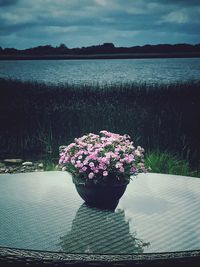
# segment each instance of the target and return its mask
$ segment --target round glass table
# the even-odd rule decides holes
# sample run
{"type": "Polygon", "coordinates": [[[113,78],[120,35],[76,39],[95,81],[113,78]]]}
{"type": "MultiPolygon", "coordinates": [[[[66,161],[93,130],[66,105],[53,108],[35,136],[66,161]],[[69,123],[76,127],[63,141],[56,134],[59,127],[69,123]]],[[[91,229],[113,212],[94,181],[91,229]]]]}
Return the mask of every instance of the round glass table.
{"type": "Polygon", "coordinates": [[[63,266],[71,264],[75,266],[97,264],[120,265],[169,266],[169,264],[176,266],[190,263],[197,266],[200,262],[200,179],[196,178],[180,176],[159,174],[140,174],[131,181],[114,211],[98,209],[85,204],[76,191],[70,175],[66,172],[54,171],[50,172],[39,172],[19,174],[0,174],[0,265],[25,264],[31,264],[35,266],[41,263],[48,266],[54,265],[63,266]]]}

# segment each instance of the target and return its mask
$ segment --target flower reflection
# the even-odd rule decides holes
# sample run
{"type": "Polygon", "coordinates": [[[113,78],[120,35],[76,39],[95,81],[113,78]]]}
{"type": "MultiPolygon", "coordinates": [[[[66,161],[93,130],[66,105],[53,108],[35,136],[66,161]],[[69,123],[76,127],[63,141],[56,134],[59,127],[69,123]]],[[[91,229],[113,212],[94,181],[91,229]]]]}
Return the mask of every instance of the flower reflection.
{"type": "Polygon", "coordinates": [[[145,243],[140,239],[136,237],[136,232],[130,234],[129,222],[125,220],[125,215],[124,210],[119,209],[115,212],[108,210],[102,210],[94,208],[88,207],[84,202],[78,210],[75,217],[73,221],[71,230],[64,236],[60,238],[60,244],[61,250],[69,253],[110,254],[124,254],[143,253],[144,247],[149,245],[149,243],[145,243]]]}

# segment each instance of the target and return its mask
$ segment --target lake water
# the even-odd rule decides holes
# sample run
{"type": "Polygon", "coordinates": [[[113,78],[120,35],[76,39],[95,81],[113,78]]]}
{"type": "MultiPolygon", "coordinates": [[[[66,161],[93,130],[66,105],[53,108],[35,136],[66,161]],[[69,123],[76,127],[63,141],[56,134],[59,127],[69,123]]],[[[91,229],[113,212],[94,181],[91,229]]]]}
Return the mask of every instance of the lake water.
{"type": "Polygon", "coordinates": [[[166,59],[117,59],[109,60],[111,59],[93,60],[26,60],[18,61],[16,60],[0,61],[0,77],[13,78],[17,78],[23,80],[30,80],[54,83],[64,83],[66,82],[76,84],[85,83],[83,84],[97,83],[101,84],[110,83],[136,82],[157,83],[168,83],[180,81],[196,80],[200,80],[200,58],[171,58],[166,59]]]}

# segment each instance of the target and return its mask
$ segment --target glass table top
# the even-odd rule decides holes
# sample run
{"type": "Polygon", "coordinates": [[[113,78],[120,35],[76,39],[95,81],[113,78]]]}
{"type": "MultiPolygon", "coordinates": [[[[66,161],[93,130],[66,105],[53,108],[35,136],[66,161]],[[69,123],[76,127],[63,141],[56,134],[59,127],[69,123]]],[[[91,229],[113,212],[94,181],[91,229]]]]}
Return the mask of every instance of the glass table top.
{"type": "Polygon", "coordinates": [[[171,252],[196,250],[200,250],[200,179],[196,178],[161,174],[140,174],[130,182],[115,211],[101,210],[87,206],[77,193],[70,175],[65,172],[56,171],[52,172],[41,172],[18,174],[6,174],[0,175],[0,247],[4,247],[57,252],[96,254],[125,254],[171,252]]]}

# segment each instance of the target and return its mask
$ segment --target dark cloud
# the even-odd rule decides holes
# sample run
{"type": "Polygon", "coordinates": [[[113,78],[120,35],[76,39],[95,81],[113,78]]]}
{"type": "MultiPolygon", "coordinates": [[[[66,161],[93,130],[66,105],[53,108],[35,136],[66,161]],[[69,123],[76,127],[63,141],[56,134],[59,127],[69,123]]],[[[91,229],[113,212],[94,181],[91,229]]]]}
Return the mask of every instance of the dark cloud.
{"type": "Polygon", "coordinates": [[[170,4],[184,6],[195,6],[195,5],[199,6],[200,3],[199,0],[156,0],[155,2],[166,4],[170,4]]]}
{"type": "Polygon", "coordinates": [[[148,43],[178,43],[182,42],[195,43],[200,42],[200,4],[199,0],[192,0],[188,1],[184,0],[133,0],[60,0],[56,1],[50,0],[36,0],[4,1],[0,0],[0,5],[5,7],[0,9],[0,29],[1,41],[0,46],[18,47],[19,48],[31,47],[35,45],[48,44],[56,45],[63,43],[70,47],[84,46],[106,42],[113,42],[118,46],[123,46],[142,45],[148,43]]]}
{"type": "Polygon", "coordinates": [[[1,7],[6,6],[13,5],[17,4],[18,0],[0,0],[0,5],[1,7]]]}

